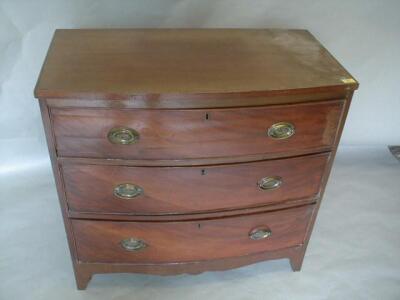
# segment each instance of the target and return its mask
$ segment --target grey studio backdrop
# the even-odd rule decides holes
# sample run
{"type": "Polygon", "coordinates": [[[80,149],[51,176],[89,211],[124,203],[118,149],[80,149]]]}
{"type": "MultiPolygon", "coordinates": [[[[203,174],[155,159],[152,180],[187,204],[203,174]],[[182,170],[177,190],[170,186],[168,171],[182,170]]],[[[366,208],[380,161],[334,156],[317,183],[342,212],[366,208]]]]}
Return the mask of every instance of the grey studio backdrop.
{"type": "MultiPolygon", "coordinates": [[[[399,165],[388,153],[385,146],[400,143],[400,95],[399,91],[400,69],[400,0],[377,0],[317,1],[313,0],[285,1],[251,0],[143,0],[139,1],[71,0],[38,0],[34,1],[0,0],[0,243],[0,299],[60,299],[60,292],[68,298],[91,299],[124,299],[134,295],[139,299],[159,298],[184,299],[198,298],[263,299],[268,295],[275,299],[291,299],[295,297],[307,299],[336,299],[347,295],[352,299],[400,299],[399,255],[394,254],[399,250],[399,165]],[[356,91],[343,134],[338,158],[319,218],[321,222],[315,234],[325,230],[334,236],[335,232],[328,225],[339,217],[334,211],[342,212],[341,204],[354,209],[365,208],[364,213],[349,213],[346,221],[359,220],[346,225],[354,228],[356,237],[367,233],[356,226],[372,218],[371,231],[384,240],[366,245],[359,253],[328,263],[326,269],[339,265],[339,271],[325,273],[310,262],[309,268],[315,271],[307,275],[307,255],[301,277],[291,273],[284,263],[271,262],[215,275],[202,274],[196,277],[176,277],[164,279],[150,276],[106,275],[95,277],[85,294],[76,292],[54,186],[38,104],[33,95],[33,89],[53,33],[56,28],[125,28],[130,27],[185,27],[302,28],[310,30],[315,36],[350,72],[360,83],[360,89],[356,91]],[[386,208],[381,211],[382,215],[368,215],[377,210],[376,201],[385,201],[386,208]],[[361,267],[373,261],[377,262],[368,269],[361,267]],[[340,201],[342,190],[349,190],[340,201]],[[382,230],[372,231],[390,223],[382,230]],[[381,262],[373,252],[384,258],[381,262]],[[361,255],[365,260],[356,261],[361,255]],[[380,251],[384,244],[389,247],[380,251]],[[383,184],[378,189],[373,185],[383,184]],[[367,197],[359,196],[363,191],[367,197]],[[29,245],[29,251],[22,245],[29,245]]],[[[330,248],[328,239],[312,242],[308,254],[322,265],[324,254],[320,247],[330,248]]],[[[348,232],[340,236],[348,241],[354,238],[348,232]]],[[[353,252],[344,245],[338,245],[339,250],[353,252]]],[[[360,240],[355,246],[364,244],[360,240]]]]}

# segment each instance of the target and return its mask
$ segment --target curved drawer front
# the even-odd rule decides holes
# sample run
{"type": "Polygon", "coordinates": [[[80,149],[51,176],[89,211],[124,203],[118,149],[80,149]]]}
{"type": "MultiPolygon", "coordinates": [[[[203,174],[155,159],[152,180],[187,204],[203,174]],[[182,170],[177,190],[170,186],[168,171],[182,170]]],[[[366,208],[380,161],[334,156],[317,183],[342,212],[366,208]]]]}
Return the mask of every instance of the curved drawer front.
{"type": "Polygon", "coordinates": [[[343,104],[343,100],[337,100],[308,104],[296,104],[261,107],[224,109],[171,110],[75,109],[51,109],[58,156],[69,157],[115,158],[130,159],[188,159],[254,155],[289,156],[321,150],[328,150],[333,143],[343,104]],[[293,127],[287,127],[279,130],[279,124],[283,123],[293,127]],[[274,124],[278,126],[278,131],[274,130],[274,124]]]}
{"type": "Polygon", "coordinates": [[[80,212],[109,213],[120,213],[144,215],[193,213],[229,209],[234,209],[271,204],[296,199],[313,197],[319,192],[321,179],[329,157],[329,153],[301,157],[257,162],[215,166],[191,167],[137,167],[94,165],[66,164],[62,166],[68,205],[70,210],[80,212]]]}
{"type": "Polygon", "coordinates": [[[303,244],[306,231],[314,206],[308,205],[301,207],[261,214],[210,220],[175,222],[113,222],[82,220],[72,220],[72,224],[76,243],[78,259],[83,262],[138,263],[160,263],[192,261],[219,259],[281,249],[303,244]]]}

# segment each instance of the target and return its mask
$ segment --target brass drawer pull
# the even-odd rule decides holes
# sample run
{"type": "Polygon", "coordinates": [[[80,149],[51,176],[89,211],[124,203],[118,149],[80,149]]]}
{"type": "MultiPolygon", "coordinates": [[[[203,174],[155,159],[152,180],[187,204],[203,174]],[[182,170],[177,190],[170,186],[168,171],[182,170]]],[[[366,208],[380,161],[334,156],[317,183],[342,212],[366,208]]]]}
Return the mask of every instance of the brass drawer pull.
{"type": "Polygon", "coordinates": [[[139,140],[139,133],[133,129],[125,127],[116,127],[111,129],[108,133],[108,139],[111,143],[116,144],[127,145],[135,143],[139,140]]]}
{"type": "Polygon", "coordinates": [[[120,244],[126,251],[138,251],[143,249],[147,247],[148,245],[143,241],[139,239],[132,237],[124,239],[123,239],[120,244]]]}
{"type": "Polygon", "coordinates": [[[143,189],[141,187],[134,184],[128,183],[124,183],[117,185],[114,189],[114,195],[120,198],[127,199],[131,199],[141,195],[143,193],[143,189]]]}
{"type": "Polygon", "coordinates": [[[258,240],[265,239],[271,236],[272,232],[269,228],[265,227],[266,228],[257,228],[253,230],[249,233],[249,238],[253,240],[258,240]]]}
{"type": "Polygon", "coordinates": [[[290,137],[295,134],[295,128],[293,124],[286,122],[280,122],[273,124],[268,130],[268,136],[274,139],[286,139],[290,137]]]}
{"type": "Polygon", "coordinates": [[[259,188],[263,190],[271,190],[279,188],[282,184],[283,181],[281,177],[277,176],[272,176],[268,177],[265,177],[259,180],[258,183],[259,188]]]}

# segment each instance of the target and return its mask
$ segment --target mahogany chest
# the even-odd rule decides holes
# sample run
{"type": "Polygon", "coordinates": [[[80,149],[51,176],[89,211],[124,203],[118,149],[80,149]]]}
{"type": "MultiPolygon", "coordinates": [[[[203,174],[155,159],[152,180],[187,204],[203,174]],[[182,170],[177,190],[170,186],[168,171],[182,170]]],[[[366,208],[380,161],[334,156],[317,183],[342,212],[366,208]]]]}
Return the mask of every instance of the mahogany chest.
{"type": "Polygon", "coordinates": [[[359,84],[307,30],[246,29],[114,29],[110,30],[56,30],[35,90],[35,96],[39,101],[78,289],[85,289],[93,274],[122,272],[163,274],[195,273],[233,268],[267,259],[289,258],[293,270],[300,270],[307,245],[330,171],[353,93],[359,84]]]}

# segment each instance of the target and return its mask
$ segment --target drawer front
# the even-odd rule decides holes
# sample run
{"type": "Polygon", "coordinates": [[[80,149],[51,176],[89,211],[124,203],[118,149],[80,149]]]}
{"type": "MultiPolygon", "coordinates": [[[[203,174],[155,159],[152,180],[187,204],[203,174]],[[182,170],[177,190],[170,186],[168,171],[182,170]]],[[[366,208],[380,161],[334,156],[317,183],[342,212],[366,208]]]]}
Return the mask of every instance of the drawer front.
{"type": "Polygon", "coordinates": [[[308,205],[302,207],[261,214],[210,220],[175,222],[117,222],[82,220],[71,220],[76,241],[78,259],[83,262],[136,263],[161,263],[208,260],[239,256],[266,251],[276,250],[303,244],[306,231],[314,206],[308,205]]]}
{"type": "Polygon", "coordinates": [[[196,213],[196,212],[234,209],[271,204],[296,199],[313,197],[318,194],[322,177],[329,157],[329,153],[315,155],[250,163],[214,166],[192,167],[138,167],[67,164],[62,167],[69,210],[80,212],[111,213],[122,213],[142,215],[196,213]]]}
{"type": "Polygon", "coordinates": [[[230,156],[261,155],[287,156],[320,150],[326,150],[332,146],[343,105],[343,100],[306,104],[296,104],[249,108],[180,110],[138,110],[55,108],[51,109],[58,156],[70,157],[115,158],[130,159],[177,159],[215,158],[230,156]],[[295,134],[285,138],[276,138],[276,129],[282,122],[291,123],[282,129],[295,134]],[[268,136],[268,130],[273,137],[268,136]]]}

